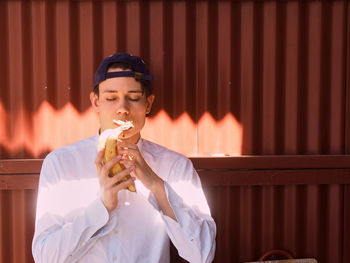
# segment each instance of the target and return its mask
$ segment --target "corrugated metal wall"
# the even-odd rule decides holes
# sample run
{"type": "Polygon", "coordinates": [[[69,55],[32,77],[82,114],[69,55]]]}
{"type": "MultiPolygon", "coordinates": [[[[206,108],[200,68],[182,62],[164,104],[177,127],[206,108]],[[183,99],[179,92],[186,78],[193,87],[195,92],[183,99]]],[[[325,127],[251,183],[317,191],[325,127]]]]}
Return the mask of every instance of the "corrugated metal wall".
{"type": "Polygon", "coordinates": [[[211,206],[213,215],[217,216],[216,221],[219,227],[217,238],[218,243],[215,262],[245,262],[259,259],[264,253],[273,249],[281,249],[289,251],[294,257],[303,258],[315,258],[320,262],[338,263],[347,262],[344,258],[344,248],[343,230],[343,221],[344,185],[270,185],[266,186],[232,186],[209,188],[206,195],[212,198],[211,206]]]}
{"type": "Polygon", "coordinates": [[[96,133],[98,126],[97,119],[90,107],[88,96],[92,86],[93,74],[103,57],[118,51],[125,51],[141,55],[148,64],[155,76],[154,86],[157,98],[152,115],[144,132],[144,136],[185,154],[206,155],[216,153],[239,154],[341,154],[348,153],[348,104],[349,74],[348,5],[346,1],[175,1],[0,1],[0,77],[1,81],[0,106],[0,157],[5,158],[30,158],[44,156],[48,151],[96,133]]]}
{"type": "Polygon", "coordinates": [[[32,189],[16,189],[6,190],[0,189],[0,209],[1,213],[0,220],[0,263],[30,262],[34,261],[32,256],[31,247],[31,242],[34,233],[35,215],[36,201],[37,191],[32,189]]]}
{"type": "MultiPolygon", "coordinates": [[[[0,1],[0,159],[36,158],[45,156],[47,152],[82,138],[96,134],[98,127],[97,119],[90,107],[88,96],[91,89],[94,71],[104,56],[121,51],[141,55],[148,64],[155,77],[156,102],[144,132],[145,137],[188,155],[207,155],[222,153],[231,155],[342,154],[350,154],[349,126],[350,76],[350,4],[343,1],[0,1]]],[[[237,262],[242,259],[257,257],[266,248],[282,244],[306,256],[319,255],[323,262],[346,262],[340,251],[343,247],[345,252],[350,243],[341,243],[339,229],[342,218],[350,218],[349,212],[339,213],[343,201],[350,199],[350,188],[333,182],[335,185],[215,187],[208,189],[209,202],[218,221],[219,244],[216,262],[237,262]],[[318,221],[310,221],[315,215],[320,216],[318,221]]],[[[31,262],[29,242],[31,238],[35,201],[35,190],[20,189],[0,190],[0,259],[4,262],[31,262]]]]}

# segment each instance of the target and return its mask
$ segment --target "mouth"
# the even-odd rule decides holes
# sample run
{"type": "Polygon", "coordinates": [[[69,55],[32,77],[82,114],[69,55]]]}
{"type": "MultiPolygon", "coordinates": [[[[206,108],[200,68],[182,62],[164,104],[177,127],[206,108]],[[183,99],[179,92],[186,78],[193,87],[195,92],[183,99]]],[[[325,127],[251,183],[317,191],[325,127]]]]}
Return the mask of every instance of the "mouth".
{"type": "Polygon", "coordinates": [[[121,119],[113,119],[113,123],[119,127],[123,127],[123,130],[125,130],[129,129],[133,127],[133,121],[121,119]]]}
{"type": "Polygon", "coordinates": [[[116,129],[120,129],[121,131],[120,136],[121,138],[125,138],[126,134],[130,130],[135,126],[133,125],[132,121],[125,120],[127,121],[121,120],[113,120],[113,123],[119,127],[116,129]]]}

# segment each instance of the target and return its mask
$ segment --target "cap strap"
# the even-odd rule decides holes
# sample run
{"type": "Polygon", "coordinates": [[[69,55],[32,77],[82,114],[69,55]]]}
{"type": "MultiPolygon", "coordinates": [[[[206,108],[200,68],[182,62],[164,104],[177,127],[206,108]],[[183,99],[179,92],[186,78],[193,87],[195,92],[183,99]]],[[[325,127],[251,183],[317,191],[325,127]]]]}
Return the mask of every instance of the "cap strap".
{"type": "Polygon", "coordinates": [[[110,78],[121,77],[132,77],[136,79],[137,80],[153,80],[153,78],[151,75],[137,72],[133,71],[119,71],[115,72],[107,72],[106,75],[106,79],[110,78]]]}

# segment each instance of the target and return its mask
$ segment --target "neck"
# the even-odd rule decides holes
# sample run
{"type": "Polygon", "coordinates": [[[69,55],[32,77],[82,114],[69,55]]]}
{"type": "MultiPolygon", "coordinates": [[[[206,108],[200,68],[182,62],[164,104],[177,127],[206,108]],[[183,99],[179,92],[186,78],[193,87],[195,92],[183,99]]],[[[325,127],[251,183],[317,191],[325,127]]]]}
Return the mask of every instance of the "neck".
{"type": "Polygon", "coordinates": [[[121,136],[120,138],[122,141],[134,144],[138,144],[136,143],[140,140],[141,136],[139,132],[138,134],[137,134],[133,136],[128,138],[124,138],[121,136]]]}

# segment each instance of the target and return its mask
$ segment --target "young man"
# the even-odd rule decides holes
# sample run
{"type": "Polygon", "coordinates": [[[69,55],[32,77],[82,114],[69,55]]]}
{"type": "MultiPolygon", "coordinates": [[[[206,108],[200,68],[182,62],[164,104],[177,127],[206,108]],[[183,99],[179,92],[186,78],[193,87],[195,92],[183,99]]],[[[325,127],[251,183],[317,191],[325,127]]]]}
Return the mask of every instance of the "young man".
{"type": "Polygon", "coordinates": [[[97,152],[98,135],[59,149],[49,154],[44,161],[40,177],[35,231],[32,248],[36,262],[149,262],[169,262],[169,245],[171,240],[181,256],[190,262],[210,262],[214,259],[215,249],[216,226],[211,216],[201,185],[200,180],[190,161],[184,156],[141,138],[140,132],[144,126],[146,116],[150,112],[154,99],[150,83],[152,77],[143,61],[138,57],[123,53],[104,58],[95,75],[94,91],[90,95],[91,104],[99,116],[100,126],[100,134],[107,129],[117,128],[113,120],[132,121],[134,127],[123,132],[118,146],[120,155],[105,163],[103,162],[104,150],[97,152]],[[108,177],[109,171],[118,161],[128,168],[112,177],[108,177]],[[136,185],[136,193],[125,190],[131,183],[136,185]],[[133,178],[126,181],[120,181],[126,174],[131,174],[133,178]]]}

